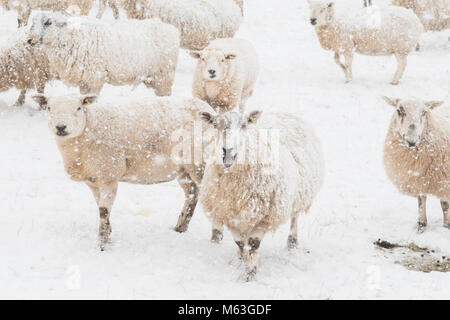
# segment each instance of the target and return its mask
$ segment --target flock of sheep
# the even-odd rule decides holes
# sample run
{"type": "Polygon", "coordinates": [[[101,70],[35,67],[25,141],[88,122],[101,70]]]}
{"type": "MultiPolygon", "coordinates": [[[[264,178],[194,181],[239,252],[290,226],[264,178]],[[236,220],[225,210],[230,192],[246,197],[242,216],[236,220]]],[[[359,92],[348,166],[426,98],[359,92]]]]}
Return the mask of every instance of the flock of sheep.
{"type": "MultiPolygon", "coordinates": [[[[1,0],[4,9],[18,11],[18,26],[27,25],[32,9],[46,10],[35,13],[29,27],[19,30],[27,35],[0,52],[0,91],[15,87],[21,90],[17,105],[24,104],[27,89],[36,89],[39,94],[33,97],[41,109],[48,110],[49,124],[63,159],[65,170],[73,180],[86,183],[94,195],[100,214],[99,236],[100,248],[104,250],[111,238],[110,215],[119,183],[152,184],[177,180],[185,193],[185,203],[174,230],[185,232],[199,200],[212,223],[212,241],[220,242],[225,225],[232,234],[246,267],[243,279],[250,280],[256,276],[259,247],[264,235],[290,219],[291,223],[288,248],[297,246],[297,221],[299,214],[308,212],[322,184],[324,173],[324,162],[320,142],[311,127],[295,115],[283,113],[265,114],[258,110],[246,113],[245,102],[252,96],[259,71],[258,54],[250,41],[232,38],[243,20],[243,0],[100,0],[98,19],[109,4],[118,20],[120,7],[126,11],[128,18],[111,23],[74,14],[88,15],[94,0],[1,0]],[[158,97],[150,101],[132,100],[125,105],[104,104],[96,101],[105,82],[114,86],[146,84],[158,97]],[[180,48],[189,49],[192,57],[198,60],[192,87],[193,98],[180,99],[171,96],[180,48]],[[78,87],[82,96],[72,95],[49,97],[43,95],[46,82],[61,79],[66,85],[78,87]]],[[[384,157],[387,175],[401,192],[419,198],[419,231],[426,227],[425,199],[430,194],[441,198],[445,226],[450,228],[449,202],[450,198],[450,135],[446,109],[433,111],[444,102],[434,101],[406,100],[384,97],[387,103],[396,108],[386,139],[384,157]]],[[[417,47],[422,31],[450,28],[450,0],[433,0],[435,16],[427,23],[415,1],[393,1],[414,11],[398,6],[381,9],[371,6],[371,1],[364,1],[362,20],[354,25],[335,17],[334,1],[310,0],[311,21],[323,49],[334,51],[336,63],[343,69],[347,82],[352,80],[352,61],[354,52],[367,55],[395,55],[399,64],[391,84],[398,84],[405,70],[407,55],[417,47]]]]}

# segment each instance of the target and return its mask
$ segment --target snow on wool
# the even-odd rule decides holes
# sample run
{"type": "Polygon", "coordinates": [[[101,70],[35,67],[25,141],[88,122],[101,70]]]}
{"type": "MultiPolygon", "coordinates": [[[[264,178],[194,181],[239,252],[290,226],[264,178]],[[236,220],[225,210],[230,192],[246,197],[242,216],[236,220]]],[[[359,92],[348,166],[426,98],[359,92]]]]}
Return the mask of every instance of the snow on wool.
{"type": "Polygon", "coordinates": [[[56,13],[42,12],[34,15],[29,37],[31,43],[40,43],[47,54],[52,67],[66,85],[79,87],[82,94],[92,93],[98,94],[105,83],[116,85],[136,85],[143,82],[147,86],[155,89],[156,96],[170,96],[177,64],[179,47],[179,33],[177,29],[156,19],[141,21],[131,20],[108,23],[96,19],[84,18],[68,18],[56,13]]]}
{"type": "Polygon", "coordinates": [[[323,49],[334,51],[334,59],[344,72],[347,82],[352,81],[352,65],[354,52],[366,55],[377,56],[384,55],[388,56],[394,55],[398,62],[398,67],[391,83],[397,86],[405,70],[407,62],[407,57],[417,46],[423,27],[415,14],[403,8],[395,7],[383,8],[372,6],[358,10],[358,14],[350,16],[340,17],[335,16],[334,2],[310,0],[310,20],[315,29],[321,45],[323,49]],[[345,63],[341,62],[340,55],[345,57],[345,63]]]}
{"type": "Polygon", "coordinates": [[[163,21],[173,25],[178,28],[181,34],[181,47],[190,50],[201,50],[207,46],[211,41],[217,38],[222,38],[233,37],[237,31],[242,21],[242,12],[240,7],[235,1],[231,0],[173,0],[169,1],[163,0],[126,0],[124,5],[128,18],[141,19],[158,17],[163,21]]]}
{"type": "Polygon", "coordinates": [[[191,55],[198,60],[197,67],[194,74],[192,95],[207,102],[218,112],[223,112],[230,111],[239,106],[239,111],[244,113],[246,100],[253,95],[254,88],[259,72],[259,57],[254,47],[248,40],[227,38],[214,40],[207,48],[200,52],[191,52],[191,55]]]}

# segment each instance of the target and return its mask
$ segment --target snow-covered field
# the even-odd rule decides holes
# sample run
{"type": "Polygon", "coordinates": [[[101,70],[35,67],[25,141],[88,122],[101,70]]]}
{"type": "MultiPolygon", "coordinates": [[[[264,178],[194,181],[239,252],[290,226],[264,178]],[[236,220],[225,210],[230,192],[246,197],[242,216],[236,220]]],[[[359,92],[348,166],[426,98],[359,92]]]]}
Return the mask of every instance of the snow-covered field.
{"type": "MultiPolygon", "coordinates": [[[[420,52],[411,53],[404,77],[398,87],[389,84],[396,67],[394,57],[355,56],[353,82],[345,85],[343,73],[333,61],[332,54],[321,49],[309,19],[307,0],[246,0],[245,20],[237,35],[252,41],[259,52],[263,67],[254,95],[248,102],[247,109],[280,110],[298,114],[313,124],[322,141],[326,158],[326,178],[324,186],[309,215],[301,217],[299,229],[299,250],[286,250],[287,225],[263,240],[260,252],[260,267],[256,282],[244,283],[237,279],[242,271],[237,258],[237,248],[228,231],[220,245],[210,243],[210,225],[199,206],[186,234],[172,232],[183,203],[183,193],[176,182],[150,186],[121,184],[112,214],[113,244],[109,250],[101,253],[97,246],[98,215],[94,199],[85,185],[71,181],[64,172],[60,155],[48,130],[44,113],[30,112],[35,106],[29,94],[25,108],[12,107],[19,92],[14,89],[0,95],[0,298],[114,298],[234,299],[445,298],[450,299],[450,273],[410,271],[394,262],[403,258],[401,254],[378,250],[372,243],[379,238],[406,244],[411,242],[433,249],[438,257],[450,254],[450,230],[442,228],[442,214],[438,200],[431,198],[428,205],[429,227],[423,235],[416,232],[417,200],[401,195],[387,180],[382,163],[382,148],[387,127],[394,109],[383,102],[380,95],[443,100],[450,106],[450,31],[424,34],[420,52]]],[[[190,96],[195,60],[182,50],[173,93],[178,96],[190,96]]],[[[141,86],[135,88],[105,86],[99,100],[133,97],[152,99],[153,91],[141,86]]],[[[16,13],[0,11],[0,46],[16,29],[16,13]]],[[[350,13],[363,4],[361,0],[337,0],[337,7],[350,13]]],[[[78,91],[55,81],[46,92],[51,95],[78,91]]],[[[109,10],[103,19],[113,19],[109,10]]],[[[388,0],[374,1],[384,6],[388,0]]]]}

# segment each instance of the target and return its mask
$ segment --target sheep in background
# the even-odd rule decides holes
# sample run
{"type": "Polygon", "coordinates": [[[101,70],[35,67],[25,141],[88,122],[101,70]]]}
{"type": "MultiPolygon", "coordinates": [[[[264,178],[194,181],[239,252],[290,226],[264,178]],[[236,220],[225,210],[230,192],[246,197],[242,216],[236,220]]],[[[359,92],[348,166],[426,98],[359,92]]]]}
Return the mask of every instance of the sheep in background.
{"type": "Polygon", "coordinates": [[[191,52],[191,55],[198,60],[198,62],[193,81],[193,96],[207,102],[218,112],[222,112],[229,111],[239,106],[240,113],[244,111],[246,100],[252,96],[254,88],[259,72],[259,59],[255,49],[249,41],[238,39],[226,38],[228,39],[217,39],[201,52],[191,52]]]}
{"type": "Polygon", "coordinates": [[[244,116],[235,112],[216,114],[203,111],[199,117],[218,132],[218,136],[222,138],[215,152],[216,157],[207,161],[200,194],[200,201],[206,214],[213,223],[213,241],[221,241],[224,223],[231,232],[246,266],[245,280],[252,280],[256,273],[258,258],[258,249],[263,238],[267,232],[275,230],[283,223],[291,217],[291,230],[288,240],[288,248],[294,248],[297,244],[297,220],[300,212],[308,212],[316,195],[321,187],[324,173],[323,157],[320,143],[311,127],[293,114],[280,113],[264,116],[258,121],[262,111],[254,111],[244,116]],[[268,132],[270,136],[264,134],[268,132]]]}
{"type": "Polygon", "coordinates": [[[24,104],[27,90],[30,89],[35,89],[40,93],[44,93],[45,86],[47,82],[53,79],[50,72],[49,62],[47,56],[40,46],[31,47],[23,41],[17,41],[9,47],[5,48],[0,51],[0,92],[8,90],[13,87],[22,90],[15,105],[19,106],[24,104]]]}
{"type": "Polygon", "coordinates": [[[412,9],[417,16],[418,16],[424,27],[428,31],[438,31],[450,28],[450,0],[420,0],[422,1],[414,0],[393,0],[392,3],[394,5],[404,7],[408,9],[412,9]]]}
{"type": "Polygon", "coordinates": [[[109,219],[119,182],[126,182],[136,184],[152,184],[178,180],[186,195],[184,208],[181,213],[175,231],[185,232],[196,207],[204,166],[202,160],[197,161],[182,157],[178,161],[176,150],[186,140],[180,141],[175,134],[179,131],[190,135],[194,129],[194,119],[199,112],[212,110],[206,103],[196,99],[157,98],[151,101],[138,101],[130,102],[125,105],[101,103],[95,103],[96,96],[79,97],[75,96],[49,97],[34,96],[35,101],[43,108],[47,108],[49,112],[49,129],[55,136],[57,144],[63,159],[65,169],[72,180],[86,183],[91,190],[98,204],[100,217],[99,235],[100,247],[104,249],[110,238],[111,228],[109,219]]]}
{"type": "Polygon", "coordinates": [[[389,127],[384,146],[384,164],[387,175],[400,192],[418,199],[419,212],[418,227],[419,232],[423,232],[427,225],[426,208],[426,201],[427,195],[433,195],[440,199],[444,217],[444,227],[450,228],[449,202],[450,198],[450,113],[448,108],[434,109],[444,103],[441,101],[430,101],[424,102],[417,99],[406,100],[394,98],[383,97],[386,102],[396,108],[389,127]]]}
{"type": "Polygon", "coordinates": [[[397,85],[405,70],[409,53],[414,50],[423,31],[423,27],[420,21],[414,13],[403,8],[393,6],[385,8],[371,7],[363,9],[354,22],[335,18],[334,2],[310,0],[311,17],[310,21],[314,26],[322,48],[334,51],[335,62],[341,67],[345,74],[347,83],[352,80],[352,64],[354,52],[367,55],[377,56],[382,55],[387,56],[394,55],[398,63],[398,67],[391,84],[397,85]],[[345,64],[339,59],[342,54],[345,59],[345,64]]]}
{"type": "Polygon", "coordinates": [[[226,38],[233,37],[240,25],[242,20],[242,12],[238,4],[232,0],[173,0],[169,1],[163,0],[126,0],[123,5],[129,18],[138,19],[142,19],[159,17],[162,21],[173,25],[179,29],[181,36],[181,47],[190,50],[201,50],[207,46],[211,41],[217,38],[226,38]]]}
{"type": "Polygon", "coordinates": [[[372,0],[364,0],[364,7],[372,6],[372,0]]]}
{"type": "Polygon", "coordinates": [[[114,18],[117,19],[119,19],[119,12],[118,7],[120,7],[120,1],[116,0],[99,0],[99,7],[97,17],[96,15],[97,19],[101,19],[103,15],[107,5],[112,9],[114,18]]]}
{"type": "Polygon", "coordinates": [[[61,12],[74,11],[70,13],[85,15],[88,15],[93,5],[94,0],[2,0],[0,3],[6,10],[14,10],[18,12],[18,28],[28,24],[28,20],[32,10],[37,10],[35,9],[44,10],[61,12]]]}
{"type": "Polygon", "coordinates": [[[157,19],[151,19],[142,21],[132,20],[109,23],[103,22],[96,19],[67,18],[57,13],[42,12],[34,16],[32,25],[29,35],[29,43],[32,45],[40,43],[47,54],[52,67],[61,80],[68,85],[80,87],[80,92],[84,94],[91,93],[98,94],[106,82],[112,85],[136,85],[143,83],[148,87],[154,88],[157,96],[170,96],[177,64],[179,48],[179,33],[176,28],[157,19]]]}

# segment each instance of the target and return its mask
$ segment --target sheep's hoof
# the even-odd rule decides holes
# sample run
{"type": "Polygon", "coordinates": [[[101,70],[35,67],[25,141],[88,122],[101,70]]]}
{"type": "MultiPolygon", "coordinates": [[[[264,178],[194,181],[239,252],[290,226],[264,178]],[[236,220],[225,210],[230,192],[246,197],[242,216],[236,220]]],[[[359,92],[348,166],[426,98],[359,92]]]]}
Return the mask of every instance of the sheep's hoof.
{"type": "Polygon", "coordinates": [[[393,81],[389,83],[392,85],[398,85],[399,83],[399,81],[393,81]]]}
{"type": "Polygon", "coordinates": [[[218,243],[220,243],[222,241],[223,237],[223,232],[217,229],[213,229],[212,232],[211,242],[218,243]]]}
{"type": "Polygon", "coordinates": [[[240,279],[246,282],[256,281],[256,273],[257,269],[256,267],[252,267],[254,268],[249,269],[242,275],[240,279]]]}
{"type": "Polygon", "coordinates": [[[450,223],[444,223],[443,227],[449,229],[450,229],[450,223]]]}
{"type": "Polygon", "coordinates": [[[427,224],[427,223],[422,222],[418,222],[417,229],[418,233],[420,233],[420,234],[424,232],[426,230],[427,224]]]}
{"type": "Polygon", "coordinates": [[[174,232],[175,231],[179,233],[183,233],[187,231],[188,227],[188,225],[186,224],[180,224],[182,225],[178,225],[174,228],[174,232]]]}
{"type": "Polygon", "coordinates": [[[16,101],[13,106],[16,107],[20,107],[24,105],[24,101],[16,101]]]}
{"type": "Polygon", "coordinates": [[[297,247],[297,238],[296,238],[291,235],[289,235],[287,243],[288,249],[296,249],[297,247]]]}

